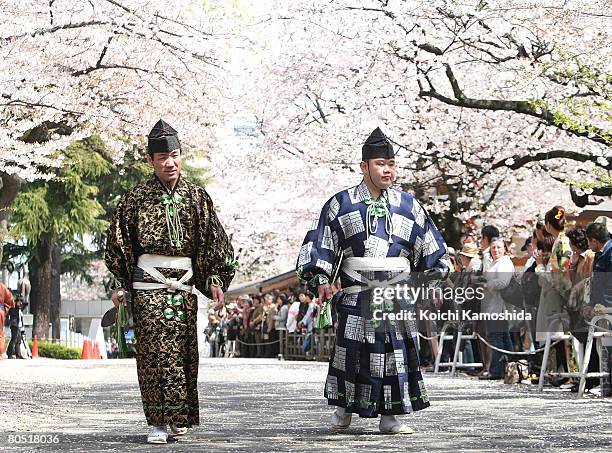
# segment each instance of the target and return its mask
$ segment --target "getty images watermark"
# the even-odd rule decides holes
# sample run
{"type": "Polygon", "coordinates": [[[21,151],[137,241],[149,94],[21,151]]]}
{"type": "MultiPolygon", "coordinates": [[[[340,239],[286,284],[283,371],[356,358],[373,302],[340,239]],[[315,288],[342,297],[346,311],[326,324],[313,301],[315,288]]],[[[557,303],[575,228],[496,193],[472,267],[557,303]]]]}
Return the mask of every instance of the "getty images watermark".
{"type": "Polygon", "coordinates": [[[434,321],[532,321],[532,313],[521,309],[515,310],[509,310],[505,308],[501,310],[486,311],[476,310],[468,307],[470,301],[481,303],[485,300],[485,291],[483,287],[424,287],[405,284],[399,284],[388,287],[377,287],[373,288],[370,308],[373,320],[380,321],[415,321],[419,320],[434,321]],[[438,310],[425,308],[415,311],[413,307],[402,307],[393,303],[394,300],[400,300],[411,305],[423,300],[452,301],[456,304],[458,308],[452,309],[438,310]]]}

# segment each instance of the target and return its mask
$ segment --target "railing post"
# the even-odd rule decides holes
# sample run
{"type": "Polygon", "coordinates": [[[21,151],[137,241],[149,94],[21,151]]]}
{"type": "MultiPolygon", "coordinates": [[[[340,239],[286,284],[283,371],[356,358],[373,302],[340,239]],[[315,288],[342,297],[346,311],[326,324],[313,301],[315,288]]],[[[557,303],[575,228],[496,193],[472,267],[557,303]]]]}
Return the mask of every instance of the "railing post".
{"type": "Polygon", "coordinates": [[[285,339],[287,330],[282,329],[280,330],[279,331],[279,360],[283,360],[287,353],[286,348],[286,339],[285,339]]]}
{"type": "Polygon", "coordinates": [[[552,333],[549,326],[546,336],[545,346],[542,363],[540,372],[538,388],[539,392],[543,391],[544,382],[544,378],[547,370],[547,366],[550,349],[551,345],[552,337],[552,333]]]}
{"type": "Polygon", "coordinates": [[[462,326],[460,326],[457,333],[455,349],[453,357],[453,361],[451,371],[451,376],[455,376],[456,375],[457,363],[459,356],[461,348],[462,336],[462,326]]]}

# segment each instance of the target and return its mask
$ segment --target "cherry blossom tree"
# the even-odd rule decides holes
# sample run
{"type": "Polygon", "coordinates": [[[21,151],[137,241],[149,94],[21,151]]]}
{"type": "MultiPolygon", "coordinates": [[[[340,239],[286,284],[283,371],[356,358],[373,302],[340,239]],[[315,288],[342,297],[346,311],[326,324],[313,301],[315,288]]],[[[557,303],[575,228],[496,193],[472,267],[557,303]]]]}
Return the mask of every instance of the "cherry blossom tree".
{"type": "Polygon", "coordinates": [[[318,185],[312,181],[308,194],[319,204],[355,169],[363,139],[379,124],[399,146],[400,184],[416,193],[439,218],[455,246],[469,218],[493,221],[509,234],[554,204],[585,206],[590,195],[611,195],[609,185],[569,191],[563,190],[564,182],[589,180],[596,168],[608,175],[612,167],[610,147],[610,95],[612,88],[610,38],[607,24],[612,13],[608,2],[569,0],[564,2],[516,0],[451,2],[447,1],[315,1],[274,3],[274,9],[253,15],[254,53],[260,56],[252,72],[268,88],[264,94],[250,89],[258,107],[255,116],[269,150],[295,154],[307,175],[329,166],[341,178],[318,185]]]}
{"type": "Polygon", "coordinates": [[[36,1],[1,2],[6,24],[0,36],[0,103],[2,128],[0,134],[0,165],[5,174],[15,174],[27,180],[46,176],[40,173],[40,166],[55,166],[60,164],[54,151],[65,147],[76,139],[98,132],[117,153],[134,142],[142,144],[144,136],[159,117],[166,117],[180,132],[186,147],[205,149],[215,146],[214,126],[223,118],[227,84],[224,80],[224,66],[227,62],[232,30],[228,28],[233,10],[222,2],[172,1],[95,0],[75,3],[64,0],[52,0],[44,3],[36,1]]]}
{"type": "Polygon", "coordinates": [[[0,240],[6,235],[6,209],[12,202],[24,182],[51,177],[56,172],[44,170],[63,165],[60,150],[79,139],[99,133],[118,161],[129,146],[143,147],[145,134],[161,116],[180,131],[183,144],[187,149],[208,151],[216,148],[215,127],[224,118],[228,85],[224,79],[230,44],[237,41],[233,33],[231,16],[238,13],[234,6],[218,1],[181,0],[177,1],[94,0],[83,2],[52,0],[45,2],[28,0],[17,2],[0,0],[4,19],[0,39],[0,177],[3,186],[0,198],[0,240]]]}
{"type": "MultiPolygon", "coordinates": [[[[371,130],[380,125],[396,145],[400,168],[398,183],[424,201],[454,245],[473,221],[492,221],[509,233],[520,230],[536,215],[554,204],[582,206],[610,195],[610,37],[607,25],[612,12],[606,0],[467,0],[460,3],[448,0],[315,0],[235,1],[98,0],[76,3],[64,0],[11,2],[0,0],[9,25],[0,32],[1,67],[0,86],[0,175],[5,187],[19,188],[21,182],[50,176],[41,169],[62,165],[56,150],[79,138],[98,132],[119,158],[128,146],[142,146],[145,132],[161,116],[180,130],[182,141],[191,149],[204,151],[213,181],[209,188],[243,261],[242,278],[255,278],[291,268],[304,231],[327,198],[340,189],[359,182],[358,164],[361,145],[371,130]]],[[[3,189],[1,203],[12,201],[3,189]]]]}

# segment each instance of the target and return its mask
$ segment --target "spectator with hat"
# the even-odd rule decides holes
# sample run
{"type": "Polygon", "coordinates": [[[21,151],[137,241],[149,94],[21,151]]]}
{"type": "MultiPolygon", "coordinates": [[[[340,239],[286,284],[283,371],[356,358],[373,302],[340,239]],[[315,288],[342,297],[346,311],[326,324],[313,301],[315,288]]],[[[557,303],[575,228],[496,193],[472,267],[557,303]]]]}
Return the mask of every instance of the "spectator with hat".
{"type": "Polygon", "coordinates": [[[470,241],[464,243],[458,255],[460,260],[461,267],[464,272],[474,272],[479,270],[482,264],[480,258],[479,260],[478,248],[475,243],[470,241]]]}

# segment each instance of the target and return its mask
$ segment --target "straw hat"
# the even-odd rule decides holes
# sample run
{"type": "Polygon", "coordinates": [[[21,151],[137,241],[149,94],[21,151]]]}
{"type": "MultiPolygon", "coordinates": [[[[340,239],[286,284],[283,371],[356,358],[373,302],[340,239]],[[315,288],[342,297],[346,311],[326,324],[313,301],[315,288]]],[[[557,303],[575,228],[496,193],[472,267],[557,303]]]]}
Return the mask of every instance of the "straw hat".
{"type": "Polygon", "coordinates": [[[478,256],[478,249],[475,243],[471,242],[466,242],[468,243],[463,244],[462,248],[459,254],[470,258],[474,258],[478,256]]]}

